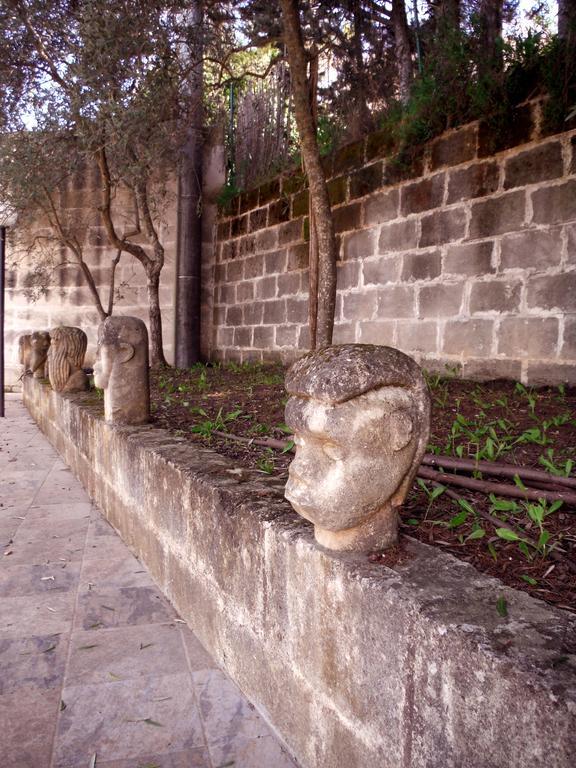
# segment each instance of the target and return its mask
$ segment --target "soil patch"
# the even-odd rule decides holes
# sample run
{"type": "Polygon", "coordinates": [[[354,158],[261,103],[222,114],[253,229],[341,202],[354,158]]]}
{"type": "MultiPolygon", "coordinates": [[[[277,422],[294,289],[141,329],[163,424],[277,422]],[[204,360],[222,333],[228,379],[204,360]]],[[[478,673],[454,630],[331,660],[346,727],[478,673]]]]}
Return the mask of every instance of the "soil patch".
{"type": "MultiPolygon", "coordinates": [[[[500,494],[486,494],[418,478],[401,512],[402,532],[427,543],[437,545],[509,585],[564,608],[576,612],[576,506],[566,503],[517,500],[500,494]]],[[[515,382],[499,381],[480,384],[449,377],[427,376],[433,405],[429,453],[477,461],[495,461],[547,471],[552,476],[576,477],[576,388],[527,388],[515,382]]],[[[198,365],[189,370],[167,369],[152,372],[152,407],[155,424],[172,432],[211,447],[242,465],[284,479],[291,459],[290,432],[284,423],[284,369],[279,365],[230,364],[226,365],[198,365]],[[285,451],[256,443],[261,440],[284,444],[285,451]],[[233,436],[253,441],[236,441],[233,436]]],[[[369,556],[371,560],[392,567],[405,557],[401,546],[398,550],[369,556]]],[[[521,479],[489,478],[493,481],[522,486],[521,479]]],[[[482,472],[469,473],[465,476],[483,479],[482,472]]]]}

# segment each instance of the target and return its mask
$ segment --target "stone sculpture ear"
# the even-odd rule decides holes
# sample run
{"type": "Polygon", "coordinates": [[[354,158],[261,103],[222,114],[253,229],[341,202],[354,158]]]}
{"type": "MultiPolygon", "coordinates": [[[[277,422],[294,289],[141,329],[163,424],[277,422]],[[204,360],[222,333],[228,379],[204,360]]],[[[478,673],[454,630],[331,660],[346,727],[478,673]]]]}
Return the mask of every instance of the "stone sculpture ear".
{"type": "Polygon", "coordinates": [[[396,452],[401,450],[407,446],[411,441],[414,427],[413,421],[410,415],[404,410],[397,410],[390,415],[389,423],[390,433],[390,443],[393,451],[396,452]]]}
{"type": "Polygon", "coordinates": [[[126,363],[134,357],[135,353],[135,349],[133,345],[127,342],[119,342],[118,347],[117,360],[121,363],[126,363]]]}

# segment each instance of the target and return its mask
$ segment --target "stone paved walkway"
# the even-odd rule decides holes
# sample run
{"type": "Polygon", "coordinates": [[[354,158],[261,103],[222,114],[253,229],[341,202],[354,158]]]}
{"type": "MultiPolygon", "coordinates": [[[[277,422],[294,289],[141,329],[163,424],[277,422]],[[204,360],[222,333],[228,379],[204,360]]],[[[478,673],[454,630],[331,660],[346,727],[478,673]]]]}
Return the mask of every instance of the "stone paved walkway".
{"type": "Polygon", "coordinates": [[[135,559],[37,428],[18,399],[13,396],[7,400],[7,418],[0,420],[0,739],[0,766],[9,768],[193,768],[295,768],[293,763],[249,702],[219,668],[156,587],[142,564],[135,559]]]}

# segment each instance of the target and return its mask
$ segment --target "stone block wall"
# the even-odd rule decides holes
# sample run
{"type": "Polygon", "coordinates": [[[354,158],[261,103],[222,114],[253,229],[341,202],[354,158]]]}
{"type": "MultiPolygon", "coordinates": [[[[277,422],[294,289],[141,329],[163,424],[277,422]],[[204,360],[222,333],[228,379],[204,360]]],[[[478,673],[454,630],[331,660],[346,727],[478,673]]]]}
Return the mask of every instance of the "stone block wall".
{"type": "MultiPolygon", "coordinates": [[[[474,123],[447,133],[423,147],[421,152],[402,161],[390,156],[386,135],[378,132],[324,160],[339,244],[338,287],[334,343],[363,342],[397,346],[433,370],[455,365],[470,378],[510,377],[534,383],[576,382],[576,131],[544,137],[541,131],[541,103],[536,102],[520,107],[506,136],[494,134],[487,123],[474,123]]],[[[211,325],[205,323],[205,345],[213,359],[290,359],[308,348],[308,193],[303,175],[296,171],[234,198],[220,215],[215,234],[211,325]]]]}
{"type": "MultiPolygon", "coordinates": [[[[8,231],[5,341],[6,357],[6,384],[15,386],[21,373],[18,361],[18,339],[20,335],[61,325],[80,326],[88,335],[89,343],[86,362],[89,366],[93,362],[99,317],[85,279],[79,267],[73,263],[70,251],[43,239],[53,234],[47,222],[39,216],[24,233],[24,243],[17,233],[8,231]],[[43,290],[35,299],[30,296],[30,290],[35,282],[35,265],[47,258],[50,264],[43,290]],[[35,246],[28,254],[26,247],[36,238],[35,246]]],[[[85,259],[94,277],[103,305],[107,306],[111,262],[117,251],[107,245],[106,234],[97,208],[100,197],[96,168],[89,168],[70,180],[57,199],[63,220],[73,219],[75,233],[83,247],[85,259]]],[[[172,361],[174,344],[174,313],[177,204],[175,182],[169,189],[159,222],[161,240],[166,250],[166,262],[162,273],[160,293],[166,355],[172,361]]],[[[148,304],[145,272],[135,258],[125,252],[120,260],[115,277],[116,294],[115,313],[138,316],[148,322],[148,304]]],[[[121,231],[132,229],[135,219],[132,196],[122,191],[114,199],[115,219],[121,231]]],[[[144,238],[131,238],[139,244],[144,244],[144,238]]]]}

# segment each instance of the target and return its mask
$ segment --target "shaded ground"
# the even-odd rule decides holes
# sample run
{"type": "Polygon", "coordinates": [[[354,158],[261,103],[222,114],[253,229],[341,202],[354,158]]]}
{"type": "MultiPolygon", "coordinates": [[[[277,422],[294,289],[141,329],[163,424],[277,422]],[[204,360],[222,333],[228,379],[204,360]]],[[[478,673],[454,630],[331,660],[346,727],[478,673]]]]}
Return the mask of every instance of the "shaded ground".
{"type": "MultiPolygon", "coordinates": [[[[498,495],[489,496],[460,488],[438,486],[418,479],[402,511],[402,532],[428,543],[438,545],[486,573],[500,578],[507,584],[565,608],[576,611],[576,507],[561,503],[516,500],[498,495]],[[502,533],[506,526],[512,533],[502,533]]],[[[427,377],[433,404],[429,452],[451,457],[505,462],[576,477],[576,388],[556,388],[529,389],[513,382],[500,381],[483,384],[436,376],[427,377]]],[[[152,373],[153,414],[156,425],[210,446],[244,466],[281,477],[286,476],[292,454],[254,443],[238,442],[214,433],[221,432],[256,440],[282,440],[290,449],[289,432],[284,423],[285,392],[281,365],[197,366],[190,370],[168,369],[152,373]]],[[[403,555],[401,550],[383,557],[374,552],[370,559],[390,564],[403,555]]]]}
{"type": "Polygon", "coordinates": [[[9,398],[6,419],[0,419],[0,640],[0,714],[3,768],[224,768],[296,768],[261,717],[207,652],[157,588],[145,567],[133,556],[44,437],[20,403],[9,398]]]}

